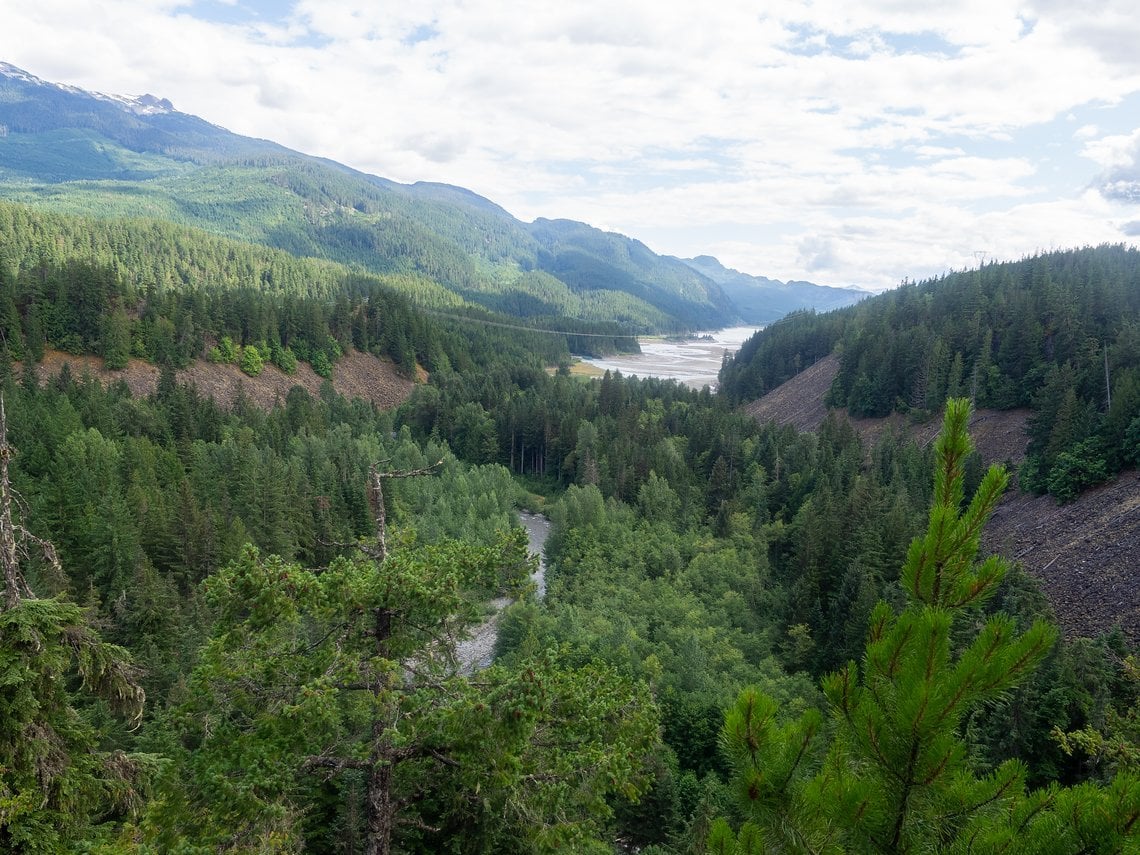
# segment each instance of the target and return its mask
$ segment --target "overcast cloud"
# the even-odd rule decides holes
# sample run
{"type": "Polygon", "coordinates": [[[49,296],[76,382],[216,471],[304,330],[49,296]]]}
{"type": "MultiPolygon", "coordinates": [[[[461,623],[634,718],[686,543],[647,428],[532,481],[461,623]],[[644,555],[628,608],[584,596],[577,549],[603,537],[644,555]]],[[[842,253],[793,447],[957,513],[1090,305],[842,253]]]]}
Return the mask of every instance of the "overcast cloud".
{"type": "Polygon", "coordinates": [[[976,258],[1013,259],[1037,250],[1135,239],[1140,212],[1140,23],[1131,0],[976,0],[923,4],[900,0],[841,0],[689,3],[631,0],[514,3],[501,0],[423,0],[414,4],[349,0],[181,2],[39,0],[6,8],[0,38],[0,58],[46,79],[116,94],[154,94],[215,123],[399,181],[441,181],[471,188],[520,217],[569,217],[637,237],[659,252],[684,256],[708,253],[747,273],[876,289],[976,264],[976,258]]]}

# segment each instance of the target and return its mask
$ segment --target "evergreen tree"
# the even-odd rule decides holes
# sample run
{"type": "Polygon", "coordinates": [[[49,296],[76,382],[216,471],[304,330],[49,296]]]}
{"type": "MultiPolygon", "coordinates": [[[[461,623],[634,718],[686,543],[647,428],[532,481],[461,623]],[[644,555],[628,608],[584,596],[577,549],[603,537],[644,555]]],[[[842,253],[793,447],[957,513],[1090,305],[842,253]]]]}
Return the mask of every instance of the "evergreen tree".
{"type": "Polygon", "coordinates": [[[0,851],[11,853],[53,853],[75,850],[80,840],[93,837],[93,824],[140,808],[142,787],[155,767],[154,758],[108,749],[86,706],[99,699],[137,725],[141,718],[145,698],[135,667],[126,651],[102,640],[87,609],[59,598],[38,599],[26,581],[20,560],[31,546],[62,576],[53,545],[33,535],[12,517],[13,496],[7,471],[11,455],[3,403],[0,398],[0,563],[3,569],[3,594],[0,600],[0,851]],[[82,698],[71,693],[77,677],[82,698]]]}
{"type": "Polygon", "coordinates": [[[189,696],[170,716],[175,764],[143,827],[144,836],[161,851],[292,852],[308,844],[304,819],[333,794],[330,821],[371,855],[400,851],[551,852],[591,844],[610,813],[609,798],[618,792],[634,799],[645,787],[642,765],[656,738],[656,711],[647,691],[600,664],[567,670],[539,656],[514,669],[491,668],[474,679],[459,673],[454,643],[477,617],[480,596],[505,587],[518,590],[529,569],[521,530],[488,548],[452,542],[431,546],[415,545],[406,535],[389,538],[379,473],[372,471],[372,492],[376,537],[352,557],[339,557],[319,571],[246,548],[240,558],[208,579],[205,588],[220,617],[189,681],[189,696]]]}
{"type": "Polygon", "coordinates": [[[1050,648],[1055,632],[1041,620],[1019,634],[1010,618],[1000,613],[982,622],[975,607],[993,594],[1007,567],[998,557],[975,562],[981,531],[1006,486],[1007,474],[993,466],[963,510],[964,463],[972,447],[967,431],[970,408],[967,400],[950,400],[936,450],[934,498],[926,534],[913,541],[899,580],[908,604],[898,615],[886,602],[875,608],[861,668],[852,662],[822,681],[830,712],[830,745],[822,746],[823,717],[815,710],[788,724],[777,724],[777,704],[758,690],[745,691],[727,716],[721,739],[735,769],[734,782],[749,819],[735,840],[723,823],[714,828],[709,842],[723,852],[758,852],[758,834],[766,851],[813,852],[1118,852],[1136,845],[1140,812],[1140,780],[1123,774],[1109,787],[1050,788],[1026,794],[1024,765],[1013,759],[982,776],[973,769],[958,727],[966,713],[1024,679],[1050,648]],[[980,627],[970,638],[968,624],[980,627]]]}
{"type": "Polygon", "coordinates": [[[121,370],[127,367],[131,349],[130,320],[122,307],[118,305],[112,313],[104,317],[101,338],[102,349],[106,367],[112,370],[121,370]]]}

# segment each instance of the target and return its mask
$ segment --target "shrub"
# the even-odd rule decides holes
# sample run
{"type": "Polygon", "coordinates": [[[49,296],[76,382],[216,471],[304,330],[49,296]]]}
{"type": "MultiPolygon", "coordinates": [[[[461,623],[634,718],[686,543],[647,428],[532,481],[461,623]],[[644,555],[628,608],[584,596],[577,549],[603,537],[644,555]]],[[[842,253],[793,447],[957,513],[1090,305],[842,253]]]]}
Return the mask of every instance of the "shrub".
{"type": "Polygon", "coordinates": [[[242,372],[252,377],[257,376],[262,372],[264,365],[262,357],[258,349],[253,346],[247,346],[241,349],[241,353],[239,367],[242,372]]]}

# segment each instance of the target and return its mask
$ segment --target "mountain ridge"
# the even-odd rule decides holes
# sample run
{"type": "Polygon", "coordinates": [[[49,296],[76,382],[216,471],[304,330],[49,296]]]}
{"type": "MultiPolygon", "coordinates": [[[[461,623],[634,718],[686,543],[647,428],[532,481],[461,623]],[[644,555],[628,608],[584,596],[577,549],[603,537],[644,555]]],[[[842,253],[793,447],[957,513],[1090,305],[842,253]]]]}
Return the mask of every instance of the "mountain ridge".
{"type": "Polygon", "coordinates": [[[693,258],[679,260],[717,283],[741,313],[742,319],[748,324],[768,324],[794,311],[810,310],[825,311],[850,305],[870,295],[860,289],[818,285],[804,280],[783,281],[745,273],[726,267],[716,258],[710,255],[700,255],[693,258]]]}
{"type": "Polygon", "coordinates": [[[150,93],[136,97],[106,95],[50,82],[7,63],[0,63],[0,196],[26,204],[46,206],[77,214],[164,219],[302,255],[336,261],[376,273],[417,274],[458,295],[462,302],[523,318],[568,317],[586,321],[614,321],[633,332],[667,332],[726,326],[741,321],[744,314],[717,281],[677,259],[656,253],[634,238],[555,218],[524,223],[493,201],[462,187],[429,181],[402,184],[265,140],[237,135],[205,119],[178,111],[169,100],[150,93]]]}

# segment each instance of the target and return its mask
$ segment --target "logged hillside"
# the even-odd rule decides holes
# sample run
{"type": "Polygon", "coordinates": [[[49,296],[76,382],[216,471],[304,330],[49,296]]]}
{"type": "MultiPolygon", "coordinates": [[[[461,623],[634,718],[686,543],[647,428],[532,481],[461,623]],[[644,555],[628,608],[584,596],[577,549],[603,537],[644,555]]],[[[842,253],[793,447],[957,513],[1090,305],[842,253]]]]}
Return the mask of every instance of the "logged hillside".
{"type": "MultiPolygon", "coordinates": [[[[829,355],[759,399],[744,406],[744,411],[762,423],[772,422],[778,425],[789,425],[800,431],[817,432],[831,409],[825,402],[839,368],[839,359],[829,355]]],[[[986,463],[1020,463],[1024,460],[1027,439],[1025,432],[1029,411],[1025,409],[1004,410],[983,409],[973,412],[970,423],[970,431],[979,453],[986,463]]],[[[924,446],[929,445],[937,435],[941,423],[937,417],[915,422],[900,414],[876,418],[857,418],[840,408],[868,449],[888,432],[924,446]]]]}
{"type": "Polygon", "coordinates": [[[1136,578],[1140,545],[1140,472],[1128,469],[1110,483],[1085,492],[1073,503],[1060,505],[1050,497],[1010,493],[996,511],[985,532],[985,545],[990,549],[1019,562],[1039,582],[1052,605],[1057,622],[1068,637],[1093,637],[1119,626],[1133,645],[1140,644],[1140,589],[1136,578]]]}
{"type": "MultiPolygon", "coordinates": [[[[1094,637],[1120,626],[1132,644],[1140,643],[1140,590],[1135,583],[1136,556],[1140,553],[1140,473],[1127,469],[1109,483],[1087,491],[1063,506],[1052,496],[1035,496],[1011,487],[984,533],[987,548],[1019,563],[1040,583],[1065,634],[1070,637],[1094,637]]],[[[830,410],[825,401],[839,368],[839,358],[830,355],[742,409],[760,422],[794,426],[798,431],[818,431],[830,410]]],[[[1025,460],[1031,411],[1025,408],[1009,410],[980,409],[971,414],[970,432],[983,463],[1019,464],[1025,460]]],[[[926,447],[935,439],[941,422],[936,418],[917,423],[900,414],[876,418],[855,418],[842,411],[868,450],[888,433],[926,447]]]]}
{"type": "Polygon", "coordinates": [[[819,370],[833,372],[823,399],[829,406],[846,409],[854,417],[884,417],[894,413],[920,422],[934,415],[947,397],[970,396],[980,409],[1006,411],[1027,409],[1027,463],[1022,472],[1023,487],[1067,500],[1127,467],[1140,465],[1140,252],[1133,247],[1105,246],[1044,254],[1013,263],[994,264],[914,285],[908,284],[849,308],[824,314],[799,313],[765,329],[744,345],[720,375],[721,390],[737,405],[758,399],[827,357],[819,370]]]}
{"type": "MultiPolygon", "coordinates": [[[[293,374],[286,374],[274,365],[266,366],[256,378],[244,374],[236,365],[212,363],[200,357],[174,373],[175,380],[227,409],[240,397],[257,407],[266,410],[284,403],[291,389],[299,386],[312,396],[317,396],[326,380],[306,365],[299,365],[293,374]]],[[[401,374],[391,362],[354,350],[344,355],[333,367],[328,381],[335,392],[349,399],[360,398],[383,410],[391,410],[403,403],[411,393],[416,383],[401,374]]],[[[50,349],[35,369],[41,384],[55,380],[65,368],[73,379],[79,381],[89,377],[106,386],[121,382],[126,384],[132,395],[146,397],[157,392],[162,370],[152,363],[134,358],[121,370],[108,369],[102,357],[76,355],[50,349]]]]}

